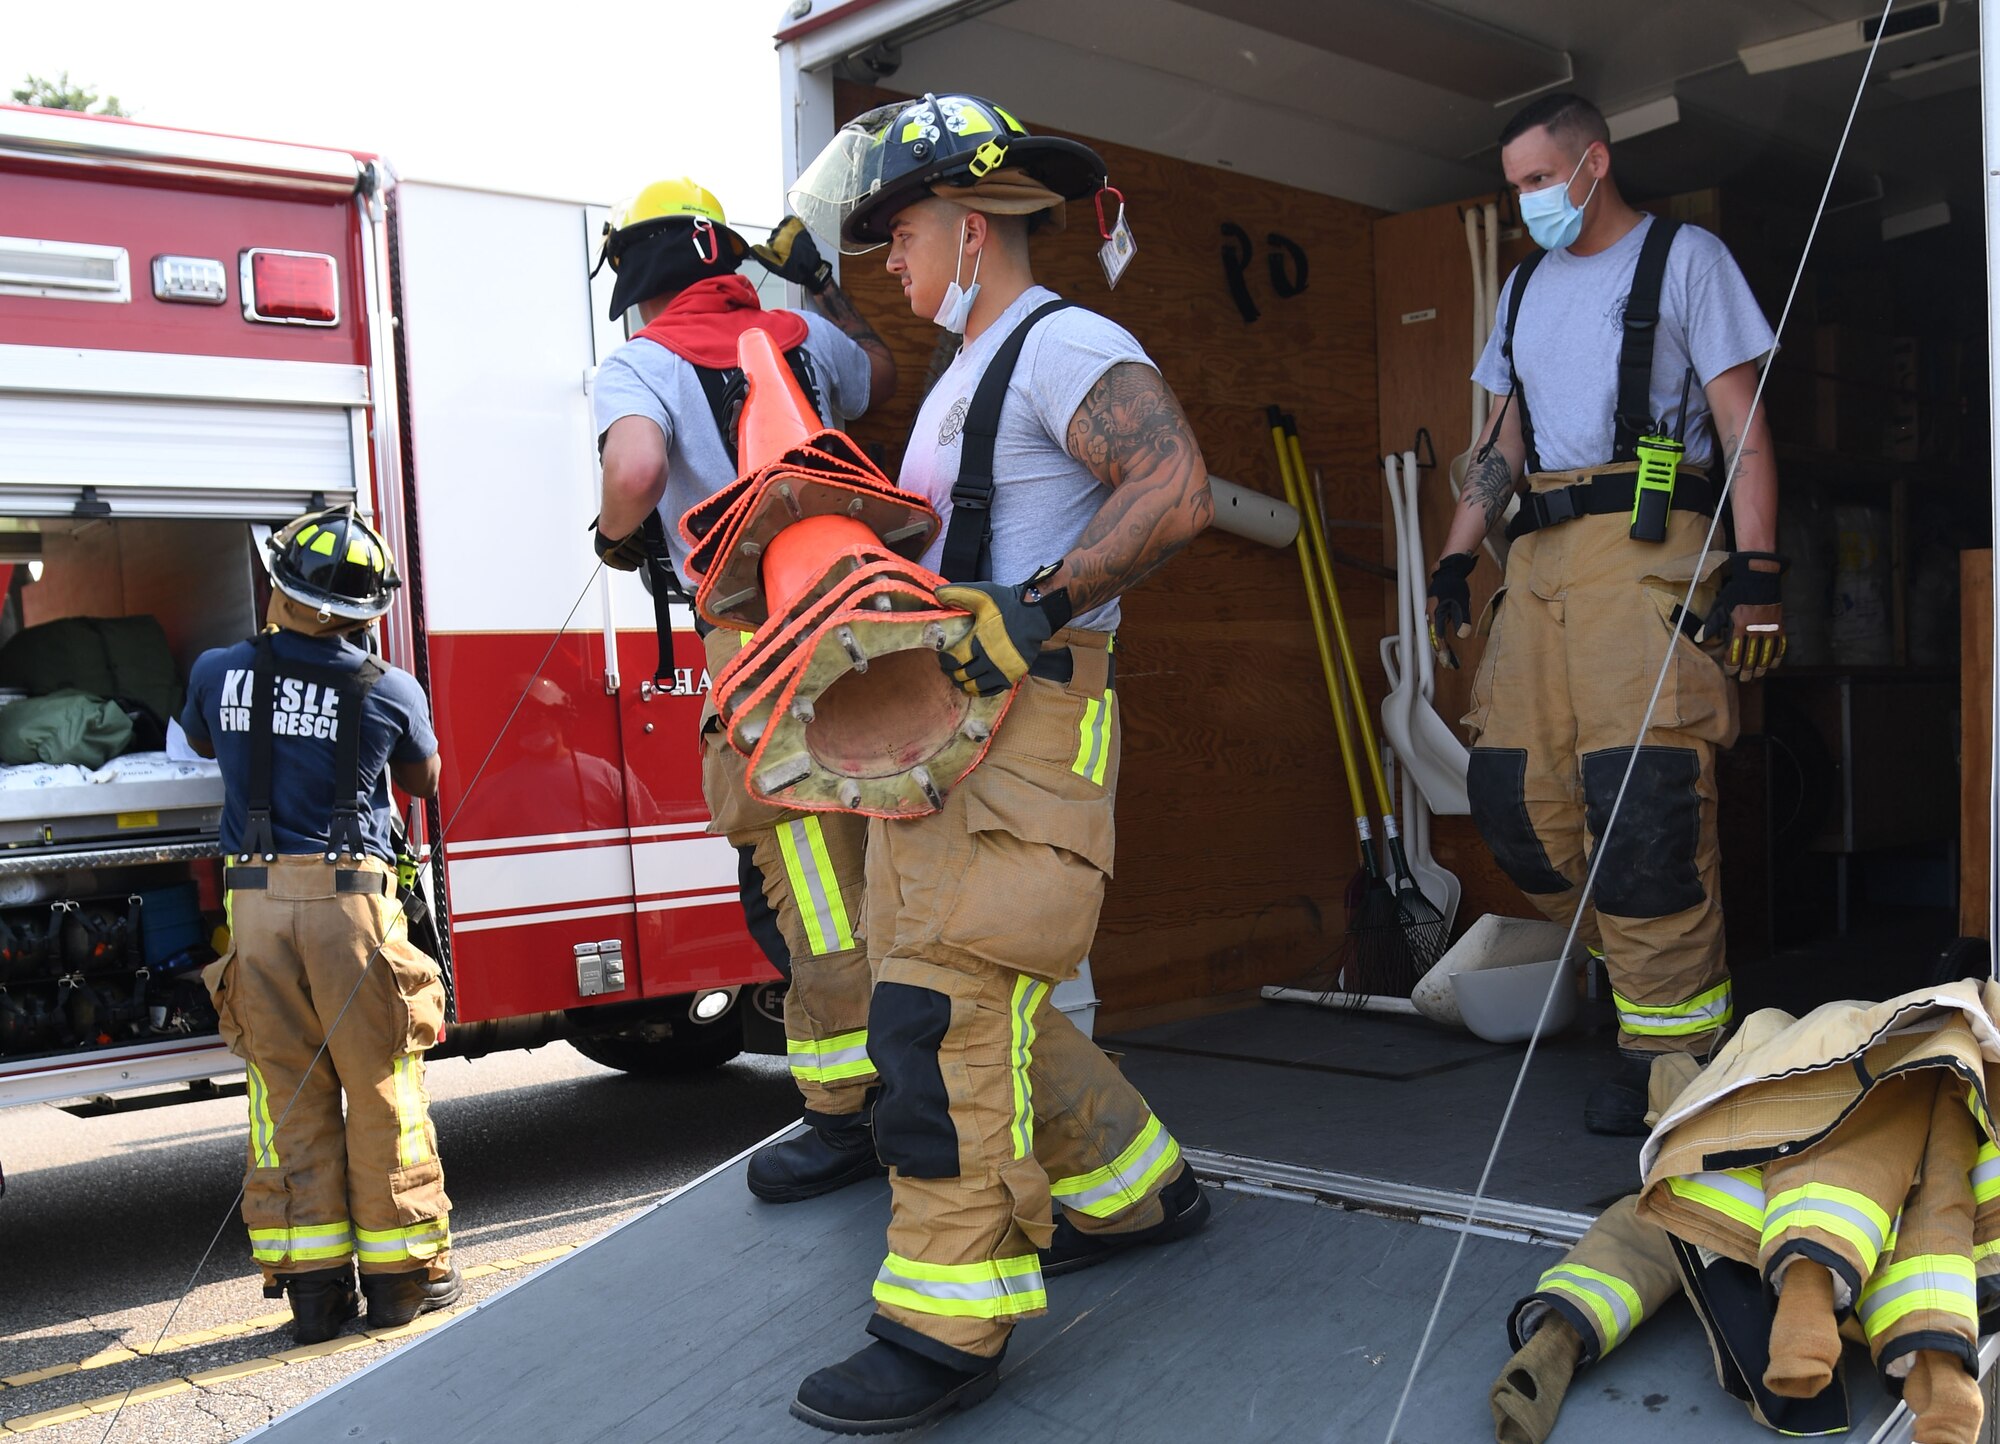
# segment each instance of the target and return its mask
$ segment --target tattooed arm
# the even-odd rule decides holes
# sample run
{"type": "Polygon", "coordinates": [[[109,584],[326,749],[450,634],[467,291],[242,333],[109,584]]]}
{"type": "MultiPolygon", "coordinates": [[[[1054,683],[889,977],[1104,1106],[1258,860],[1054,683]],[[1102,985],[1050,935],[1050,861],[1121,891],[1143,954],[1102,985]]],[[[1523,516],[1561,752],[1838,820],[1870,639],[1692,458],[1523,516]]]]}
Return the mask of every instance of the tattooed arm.
{"type": "Polygon", "coordinates": [[[1210,523],[1212,507],[1204,458],[1175,396],[1156,369],[1140,362],[1115,364],[1091,389],[1069,423],[1066,449],[1111,491],[1046,589],[1067,588],[1075,614],[1081,614],[1138,585],[1210,523]]]}
{"type": "Polygon", "coordinates": [[[1500,519],[1525,467],[1525,444],[1521,436],[1518,408],[1511,404],[1498,408],[1476,447],[1442,551],[1444,555],[1472,552],[1500,519]]]}
{"type": "Polygon", "coordinates": [[[820,293],[805,293],[806,305],[828,319],[868,354],[870,372],[869,405],[879,406],[893,394],[897,383],[897,370],[892,352],[863,317],[837,281],[830,281],[820,293]]]}
{"type": "MultiPolygon", "coordinates": [[[[1718,484],[1740,443],[1742,449],[1731,491],[1731,513],[1738,549],[1754,551],[1777,551],[1778,486],[1770,433],[1764,408],[1760,406],[1754,418],[1749,415],[1758,376],[1754,362],[1746,362],[1717,375],[1704,389],[1722,447],[1711,469],[1718,484]]],[[[1776,570],[1775,564],[1751,563],[1757,569],[1776,570]]]]}

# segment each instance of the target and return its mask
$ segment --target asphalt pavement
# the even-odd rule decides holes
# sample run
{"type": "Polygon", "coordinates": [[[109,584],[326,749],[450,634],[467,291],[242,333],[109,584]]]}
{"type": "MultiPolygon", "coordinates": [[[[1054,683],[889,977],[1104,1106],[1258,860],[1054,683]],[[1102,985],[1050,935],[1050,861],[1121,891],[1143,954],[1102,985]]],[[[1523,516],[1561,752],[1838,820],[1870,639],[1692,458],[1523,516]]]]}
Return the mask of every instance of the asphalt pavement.
{"type": "MultiPolygon", "coordinates": [[[[234,1206],[247,1146],[246,1104],[240,1095],[83,1119],[51,1105],[0,1111],[0,1158],[7,1180],[0,1206],[0,1381],[0,1440],[30,1431],[39,1444],[102,1444],[114,1416],[105,1401],[138,1389],[118,1416],[108,1444],[214,1444],[233,1439],[399,1346],[351,1331],[345,1352],[273,1362],[292,1346],[283,1301],[264,1300],[234,1206]],[[103,1412],[75,1418],[75,1407],[93,1403],[103,1412]]],[[[455,1257],[469,1273],[468,1305],[591,1239],[797,1116],[800,1102],[780,1059],[746,1057],[694,1079],[654,1080],[617,1075],[556,1044],[531,1052],[434,1062],[428,1076],[452,1211],[455,1257]]]]}

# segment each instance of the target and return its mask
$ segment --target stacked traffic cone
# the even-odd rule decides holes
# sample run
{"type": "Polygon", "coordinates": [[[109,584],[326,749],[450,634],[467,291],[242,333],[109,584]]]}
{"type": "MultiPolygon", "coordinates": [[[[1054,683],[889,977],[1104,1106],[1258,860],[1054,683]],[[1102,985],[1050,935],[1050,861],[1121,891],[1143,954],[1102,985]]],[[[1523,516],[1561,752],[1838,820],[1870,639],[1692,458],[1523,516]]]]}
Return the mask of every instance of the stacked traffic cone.
{"type": "Polygon", "coordinates": [[[750,759],[746,786],[760,800],[788,808],[853,812],[891,818],[923,815],[941,809],[946,793],[981,761],[1013,694],[973,698],[949,682],[936,658],[971,628],[969,613],[936,602],[943,578],[917,564],[941,526],[926,500],[898,489],[842,432],[824,429],[768,333],[753,328],[739,339],[739,361],[749,386],[738,431],[739,479],[682,516],[679,529],[690,545],[689,570],[699,578],[695,608],[710,624],[755,632],[749,642],[712,681],[714,701],[731,745],[750,759]]]}

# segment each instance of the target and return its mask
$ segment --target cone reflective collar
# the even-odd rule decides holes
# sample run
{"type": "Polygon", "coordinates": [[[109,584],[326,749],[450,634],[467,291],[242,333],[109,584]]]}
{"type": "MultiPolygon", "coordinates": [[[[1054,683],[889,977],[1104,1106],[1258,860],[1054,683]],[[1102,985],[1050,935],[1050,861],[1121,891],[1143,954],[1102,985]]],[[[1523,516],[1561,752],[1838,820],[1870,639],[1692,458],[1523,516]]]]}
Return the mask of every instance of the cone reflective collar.
{"type": "Polygon", "coordinates": [[[738,436],[743,476],[679,519],[697,586],[695,609],[711,624],[756,631],[750,643],[713,679],[713,697],[731,745],[750,759],[746,786],[753,797],[783,807],[908,818],[937,811],[948,793],[983,757],[1013,694],[977,699],[950,685],[935,655],[960,640],[972,624],[968,613],[936,602],[943,579],[916,563],[939,531],[939,517],[925,499],[898,489],[843,433],[824,429],[766,332],[751,330],[739,341],[739,360],[749,385],[738,436]]]}

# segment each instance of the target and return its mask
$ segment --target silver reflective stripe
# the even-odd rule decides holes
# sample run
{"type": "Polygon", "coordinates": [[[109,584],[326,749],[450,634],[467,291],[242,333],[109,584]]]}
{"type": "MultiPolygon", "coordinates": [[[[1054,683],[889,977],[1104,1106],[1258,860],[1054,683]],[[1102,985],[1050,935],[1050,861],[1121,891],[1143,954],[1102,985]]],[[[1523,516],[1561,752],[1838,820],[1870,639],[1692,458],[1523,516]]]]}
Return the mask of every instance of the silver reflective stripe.
{"type": "Polygon", "coordinates": [[[878,1275],[877,1284],[906,1290],[937,1300],[981,1301],[1037,1293],[1045,1288],[1039,1268],[1015,1277],[990,1277],[978,1280],[952,1281],[912,1278],[897,1272],[890,1262],[885,1262],[878,1275]]]}
{"type": "Polygon", "coordinates": [[[1619,1022],[1630,1032],[1640,1033],[1700,1022],[1718,1022],[1730,1016],[1733,1010],[1733,997],[1727,991],[1721,997],[1704,1006],[1687,1008],[1669,1013],[1630,1013],[1618,1009],[1619,1022]]]}
{"type": "Polygon", "coordinates": [[[806,882],[810,904],[819,923],[819,934],[829,952],[842,950],[842,939],[827,897],[827,879],[821,874],[822,850],[814,847],[807,820],[803,819],[785,825],[791,835],[795,854],[799,861],[799,872],[806,882]]]}
{"type": "Polygon", "coordinates": [[[1991,1156],[1976,1165],[1970,1175],[1970,1180],[1975,1192],[1982,1188],[1987,1188],[2000,1183],[2000,1156],[1991,1156]]]}
{"type": "Polygon", "coordinates": [[[1559,1266],[1544,1275],[1541,1281],[1541,1290],[1545,1292],[1558,1282],[1565,1287],[1588,1293],[1604,1302],[1612,1311],[1615,1323],[1610,1337],[1604,1341],[1604,1351],[1608,1351],[1630,1333],[1635,1321],[1625,1300],[1618,1292],[1599,1281],[1559,1266]]]}
{"type": "Polygon", "coordinates": [[[1688,1177],[1687,1181],[1709,1188],[1733,1198],[1762,1215],[1766,1205],[1766,1197],[1763,1189],[1727,1173],[1700,1173],[1688,1177]]]}
{"type": "Polygon", "coordinates": [[[353,1239],[349,1225],[342,1224],[335,1226],[329,1226],[317,1231],[310,1228],[295,1228],[289,1231],[287,1243],[292,1250],[348,1246],[353,1239]]]}
{"type": "Polygon", "coordinates": [[[1781,1205],[1767,1215],[1763,1235],[1765,1241],[1787,1228],[1786,1218],[1795,1213],[1820,1213],[1832,1215],[1849,1221],[1872,1241],[1878,1256],[1886,1242],[1878,1225],[1859,1209],[1823,1196],[1812,1195],[1793,1199],[1781,1205]]]}
{"type": "Polygon", "coordinates": [[[1108,742],[1109,693],[1104,698],[1096,699],[1096,711],[1088,723],[1089,729],[1086,754],[1081,767],[1075,770],[1087,778],[1093,776],[1108,742]]]}
{"type": "Polygon", "coordinates": [[[427,1231],[388,1241],[370,1241],[364,1238],[358,1243],[357,1251],[362,1258],[395,1258],[407,1255],[411,1245],[442,1242],[448,1238],[448,1229],[442,1226],[434,1226],[427,1231]]]}
{"type": "Polygon", "coordinates": [[[1963,1314],[1969,1318],[1977,1316],[1977,1292],[1975,1280],[1945,1272],[1925,1270],[1865,1293],[1858,1307],[1865,1325],[1885,1305],[1902,1296],[1919,1291],[1934,1291],[1954,1295],[1964,1301],[1963,1314]]]}
{"type": "Polygon", "coordinates": [[[824,1069],[859,1062],[867,1062],[869,1058],[867,1045],[863,1043],[844,1048],[829,1050],[802,1051],[791,1055],[791,1067],[796,1070],[802,1067],[824,1069]]]}
{"type": "Polygon", "coordinates": [[[1104,1201],[1139,1192],[1136,1181],[1144,1178],[1169,1150],[1177,1147],[1175,1139],[1160,1125],[1151,1144],[1140,1156],[1132,1160],[1122,1172],[1116,1172],[1110,1180],[1089,1189],[1070,1191],[1052,1188],[1052,1193],[1066,1204],[1088,1212],[1090,1206],[1104,1201]]]}

